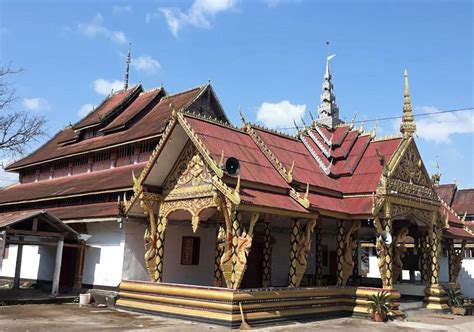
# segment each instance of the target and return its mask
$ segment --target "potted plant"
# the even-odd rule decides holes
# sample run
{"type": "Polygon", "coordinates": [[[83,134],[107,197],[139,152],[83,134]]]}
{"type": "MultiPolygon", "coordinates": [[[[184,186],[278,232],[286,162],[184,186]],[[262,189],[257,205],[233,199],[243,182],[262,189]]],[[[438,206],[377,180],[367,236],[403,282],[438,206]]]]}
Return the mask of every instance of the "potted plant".
{"type": "Polygon", "coordinates": [[[466,315],[466,309],[464,306],[464,298],[462,295],[461,291],[458,289],[451,288],[447,290],[448,301],[452,313],[456,315],[462,315],[462,316],[466,315]]]}
{"type": "Polygon", "coordinates": [[[368,309],[372,316],[372,320],[379,322],[383,322],[387,321],[388,317],[388,313],[390,312],[391,306],[390,293],[383,291],[376,294],[368,296],[369,305],[368,309]]]}

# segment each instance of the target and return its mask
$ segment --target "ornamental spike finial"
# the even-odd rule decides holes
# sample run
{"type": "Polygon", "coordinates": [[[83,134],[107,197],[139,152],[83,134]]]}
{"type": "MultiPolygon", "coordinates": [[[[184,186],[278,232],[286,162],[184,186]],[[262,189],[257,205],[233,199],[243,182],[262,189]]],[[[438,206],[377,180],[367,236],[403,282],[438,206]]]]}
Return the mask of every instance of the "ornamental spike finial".
{"type": "Polygon", "coordinates": [[[407,70],[405,68],[404,75],[404,96],[403,111],[402,122],[400,127],[400,131],[403,135],[404,138],[412,137],[416,130],[416,125],[414,119],[412,107],[409,87],[408,74],[407,70]]]}
{"type": "Polygon", "coordinates": [[[309,196],[309,183],[307,183],[306,190],[303,198],[304,200],[308,200],[309,196]]]}
{"type": "Polygon", "coordinates": [[[331,129],[335,128],[339,124],[342,122],[339,118],[339,111],[338,107],[336,103],[336,98],[333,92],[332,76],[331,76],[329,63],[331,59],[335,58],[335,54],[334,54],[327,57],[326,62],[326,66],[324,78],[324,81],[322,85],[322,91],[320,99],[320,103],[318,107],[318,116],[317,123],[321,124],[331,129]]]}
{"type": "Polygon", "coordinates": [[[242,113],[241,108],[239,105],[239,113],[242,124],[243,128],[244,127],[248,124],[247,123],[242,113]]]}
{"type": "Polygon", "coordinates": [[[131,61],[131,43],[129,43],[128,54],[125,62],[126,64],[125,76],[124,83],[124,90],[126,90],[128,89],[129,81],[129,69],[131,61]]]}

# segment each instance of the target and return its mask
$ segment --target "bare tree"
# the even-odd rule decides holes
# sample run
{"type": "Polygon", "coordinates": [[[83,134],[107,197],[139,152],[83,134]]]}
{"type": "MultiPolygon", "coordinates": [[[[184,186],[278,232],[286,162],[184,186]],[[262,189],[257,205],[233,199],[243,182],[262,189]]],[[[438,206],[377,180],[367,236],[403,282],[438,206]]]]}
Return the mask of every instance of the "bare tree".
{"type": "Polygon", "coordinates": [[[12,83],[8,82],[8,78],[23,71],[22,69],[12,69],[10,64],[0,66],[0,157],[8,156],[13,158],[23,155],[27,150],[30,143],[37,141],[40,137],[45,135],[44,129],[46,122],[45,118],[40,115],[28,113],[27,111],[15,109],[15,105],[18,101],[18,97],[12,83]]]}

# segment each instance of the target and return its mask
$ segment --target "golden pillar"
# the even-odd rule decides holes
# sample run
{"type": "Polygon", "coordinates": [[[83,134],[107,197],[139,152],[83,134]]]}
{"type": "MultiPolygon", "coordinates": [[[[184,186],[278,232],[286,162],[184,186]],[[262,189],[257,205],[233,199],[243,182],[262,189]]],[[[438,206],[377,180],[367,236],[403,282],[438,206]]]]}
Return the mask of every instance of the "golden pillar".
{"type": "Polygon", "coordinates": [[[164,252],[165,230],[166,224],[164,218],[160,215],[158,219],[157,228],[156,251],[157,254],[155,260],[156,258],[156,264],[155,281],[158,282],[162,282],[163,272],[164,252]]]}
{"type": "Polygon", "coordinates": [[[448,309],[446,294],[444,288],[439,285],[440,258],[441,252],[441,229],[436,223],[435,217],[433,217],[433,221],[432,226],[429,231],[431,267],[431,285],[426,288],[425,291],[426,296],[425,301],[427,304],[427,309],[443,310],[448,309]]]}
{"type": "Polygon", "coordinates": [[[262,287],[271,287],[271,275],[272,253],[272,245],[271,226],[269,220],[265,220],[264,227],[264,245],[263,250],[262,283],[262,287]]]}
{"type": "Polygon", "coordinates": [[[426,285],[430,284],[431,277],[430,250],[430,237],[429,232],[424,232],[426,233],[422,234],[420,238],[421,264],[420,268],[421,274],[422,283],[426,285]]]}
{"type": "Polygon", "coordinates": [[[344,224],[342,220],[337,220],[337,234],[336,238],[337,242],[337,253],[336,251],[337,257],[337,285],[343,285],[344,283],[343,270],[343,262],[344,244],[343,242],[345,230],[344,228],[344,224]]]}
{"type": "Polygon", "coordinates": [[[236,275],[237,273],[238,256],[238,251],[239,237],[241,226],[241,213],[236,211],[235,210],[232,214],[232,257],[231,284],[231,288],[236,289],[238,288],[236,275]]]}
{"type": "Polygon", "coordinates": [[[224,252],[225,231],[224,227],[220,224],[217,224],[217,231],[215,251],[214,270],[214,277],[213,286],[216,287],[222,287],[223,285],[223,277],[221,267],[220,265],[222,256],[224,252]]]}
{"type": "Polygon", "coordinates": [[[297,277],[296,273],[297,259],[298,242],[299,228],[299,224],[296,219],[291,219],[290,240],[290,252],[289,259],[290,257],[289,280],[289,287],[297,287],[297,277]]]}
{"type": "Polygon", "coordinates": [[[322,229],[319,225],[316,229],[315,234],[316,242],[315,263],[315,281],[317,286],[321,286],[322,284],[322,279],[323,273],[322,269],[323,265],[322,246],[322,229]]]}
{"type": "Polygon", "coordinates": [[[359,276],[359,249],[358,230],[356,230],[352,235],[354,240],[353,257],[352,256],[354,266],[353,269],[353,276],[355,281],[359,276]]]}

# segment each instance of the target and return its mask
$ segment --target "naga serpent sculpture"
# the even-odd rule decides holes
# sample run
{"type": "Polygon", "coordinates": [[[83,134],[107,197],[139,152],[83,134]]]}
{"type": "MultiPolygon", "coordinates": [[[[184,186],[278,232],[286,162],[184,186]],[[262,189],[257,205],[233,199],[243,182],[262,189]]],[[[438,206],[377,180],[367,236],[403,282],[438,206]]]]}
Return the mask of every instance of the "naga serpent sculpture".
{"type": "Polygon", "coordinates": [[[341,259],[341,263],[342,267],[341,272],[340,285],[346,285],[348,279],[353,273],[355,263],[354,258],[354,252],[358,246],[357,241],[354,237],[354,234],[360,229],[361,225],[361,221],[352,222],[351,227],[347,229],[344,233],[343,244],[343,253],[341,259]]]}

